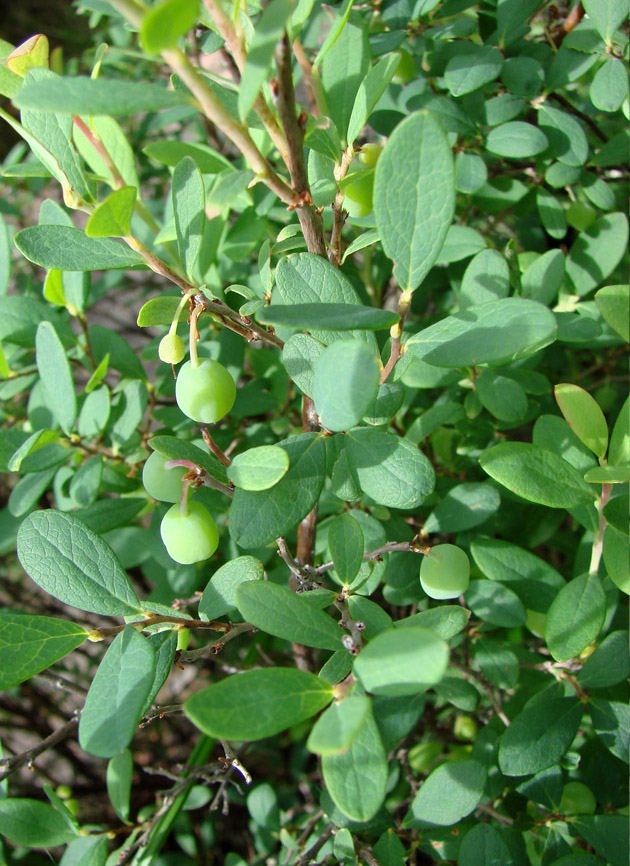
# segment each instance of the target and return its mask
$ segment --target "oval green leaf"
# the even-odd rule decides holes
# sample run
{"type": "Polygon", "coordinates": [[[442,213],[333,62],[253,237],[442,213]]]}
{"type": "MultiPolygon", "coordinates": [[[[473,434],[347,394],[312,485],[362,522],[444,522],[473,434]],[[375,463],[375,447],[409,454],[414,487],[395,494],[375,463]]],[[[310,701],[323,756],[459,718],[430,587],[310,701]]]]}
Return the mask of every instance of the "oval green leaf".
{"type": "Polygon", "coordinates": [[[310,330],[328,329],[342,331],[359,329],[376,331],[389,328],[397,322],[400,316],[394,312],[355,304],[341,303],[300,303],[289,306],[275,305],[264,307],[257,315],[258,320],[263,323],[310,330]]]}
{"type": "Polygon", "coordinates": [[[608,446],[608,429],[606,420],[601,409],[593,397],[585,389],[570,383],[555,385],[554,392],[557,403],[565,419],[578,438],[599,458],[604,457],[608,446]]]}
{"type": "Polygon", "coordinates": [[[184,712],[196,726],[209,736],[238,741],[252,741],[271,736],[314,715],[326,706],[333,698],[332,685],[312,674],[291,668],[269,668],[262,670],[254,670],[231,676],[198,692],[184,703],[184,712]]]}
{"type": "Polygon", "coordinates": [[[376,397],[378,391],[380,370],[376,354],[366,345],[358,341],[340,340],[333,343],[325,349],[318,361],[313,376],[313,398],[316,410],[320,417],[322,426],[334,432],[346,430],[358,423],[376,397]]]}
{"type": "Polygon", "coordinates": [[[307,740],[307,748],[314,753],[324,755],[338,754],[347,750],[359,732],[370,709],[370,699],[364,695],[353,695],[329,706],[315,724],[307,740]]]}
{"type": "Polygon", "coordinates": [[[106,238],[89,237],[78,229],[60,225],[40,225],[24,229],[16,234],[14,240],[16,246],[28,260],[45,268],[67,271],[86,271],[130,268],[145,263],[140,255],[117,241],[106,238]]]}
{"type": "Polygon", "coordinates": [[[455,181],[454,164],[450,147],[443,129],[432,115],[426,112],[416,112],[399,124],[390,137],[376,166],[374,188],[374,214],[385,252],[395,263],[394,274],[401,288],[413,290],[419,286],[437,259],[453,217],[455,200],[455,181]]]}
{"type": "Polygon", "coordinates": [[[449,826],[454,824],[471,813],[481,800],[486,781],[486,769],[474,759],[444,763],[433,771],[424,782],[412,803],[410,809],[403,822],[403,827],[449,826]]]}
{"type": "Polygon", "coordinates": [[[289,456],[283,448],[276,446],[258,446],[236,456],[227,470],[227,477],[235,486],[245,490],[256,491],[265,490],[272,487],[287,473],[289,466],[289,456]]]}
{"type": "Polygon", "coordinates": [[[531,124],[521,121],[512,121],[497,126],[490,131],[486,140],[486,149],[491,153],[502,157],[516,159],[524,159],[532,157],[546,150],[548,146],[548,139],[541,130],[531,124]]]}
{"type": "Polygon", "coordinates": [[[0,689],[5,689],[25,681],[61,659],[86,640],[88,636],[87,631],[79,625],[68,621],[44,616],[23,615],[3,610],[0,616],[0,689]]]}
{"type": "Polygon", "coordinates": [[[40,323],[37,329],[35,342],[37,366],[43,386],[48,407],[55,416],[62,429],[66,434],[70,434],[76,420],[77,412],[77,404],[75,388],[70,367],[65,349],[53,325],[48,320],[40,323]]]}
{"type": "Polygon", "coordinates": [[[549,649],[555,661],[564,662],[575,657],[597,637],[604,621],[606,610],[606,596],[599,580],[596,575],[583,575],[572,580],[561,589],[548,611],[545,628],[545,638],[549,649]]]}
{"type": "Polygon", "coordinates": [[[448,664],[449,652],[448,645],[431,630],[418,626],[382,632],[369,642],[356,658],[353,667],[355,674],[367,691],[378,695],[397,696],[417,694],[425,691],[440,681],[444,675],[448,664]]]}

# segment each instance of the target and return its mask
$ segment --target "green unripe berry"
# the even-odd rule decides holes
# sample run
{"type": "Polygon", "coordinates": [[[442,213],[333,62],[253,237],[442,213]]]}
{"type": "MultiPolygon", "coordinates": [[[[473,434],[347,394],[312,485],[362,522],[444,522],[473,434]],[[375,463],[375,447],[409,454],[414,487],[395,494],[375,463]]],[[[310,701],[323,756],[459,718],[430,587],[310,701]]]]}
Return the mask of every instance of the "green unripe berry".
{"type": "Polygon", "coordinates": [[[375,167],[382,151],[382,147],[375,143],[368,143],[363,145],[359,153],[358,158],[359,162],[365,166],[371,168],[375,167]]]}
{"type": "Polygon", "coordinates": [[[571,781],[564,786],[558,810],[562,815],[579,814],[594,814],[597,805],[595,796],[590,789],[585,784],[575,781],[571,781]]]}
{"type": "Polygon", "coordinates": [[[157,452],[153,452],[146,461],[143,468],[142,481],[147,493],[156,500],[175,503],[180,501],[182,491],[183,477],[188,469],[180,466],[167,469],[164,464],[170,459],[157,452]]]}
{"type": "Polygon", "coordinates": [[[474,718],[468,715],[458,714],[455,719],[453,730],[454,735],[457,740],[464,741],[472,741],[475,739],[478,729],[477,724],[474,718]]]}
{"type": "Polygon", "coordinates": [[[453,544],[444,544],[433,547],[427,555],[423,557],[420,572],[420,581],[423,589],[428,596],[434,599],[441,600],[455,598],[465,592],[469,585],[470,565],[467,555],[463,550],[453,544]]]}
{"type": "Polygon", "coordinates": [[[355,218],[367,216],[373,210],[373,194],[374,176],[373,172],[364,171],[356,172],[350,183],[344,187],[344,208],[347,210],[350,217],[355,218]]]}
{"type": "Polygon", "coordinates": [[[178,372],[175,394],[177,403],[181,411],[191,419],[199,423],[214,423],[220,420],[231,410],[236,398],[236,386],[228,370],[218,362],[210,359],[204,359],[196,367],[188,360],[178,372]]]}
{"type": "Polygon", "coordinates": [[[164,363],[175,364],[181,362],[185,354],[185,345],[183,340],[175,333],[169,333],[162,338],[159,345],[158,352],[160,358],[164,363]]]}
{"type": "Polygon", "coordinates": [[[167,550],[172,559],[181,564],[191,564],[203,561],[211,557],[218,547],[219,539],[218,531],[213,519],[205,507],[197,502],[189,502],[187,514],[182,514],[180,504],[173,505],[162,519],[160,531],[162,539],[167,550]]]}
{"type": "Polygon", "coordinates": [[[401,85],[408,83],[414,75],[415,71],[415,66],[414,59],[410,53],[403,49],[400,50],[400,59],[397,67],[392,79],[394,83],[401,85]]]}

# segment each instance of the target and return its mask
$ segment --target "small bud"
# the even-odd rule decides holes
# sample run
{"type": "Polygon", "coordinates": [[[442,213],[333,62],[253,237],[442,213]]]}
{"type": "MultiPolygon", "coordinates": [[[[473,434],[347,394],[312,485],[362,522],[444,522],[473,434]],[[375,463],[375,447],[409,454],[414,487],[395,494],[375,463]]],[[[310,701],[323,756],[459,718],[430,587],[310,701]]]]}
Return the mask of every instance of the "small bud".
{"type": "Polygon", "coordinates": [[[160,359],[165,363],[172,364],[177,364],[184,358],[185,352],[185,345],[182,339],[176,334],[168,332],[161,340],[158,351],[160,359]]]}

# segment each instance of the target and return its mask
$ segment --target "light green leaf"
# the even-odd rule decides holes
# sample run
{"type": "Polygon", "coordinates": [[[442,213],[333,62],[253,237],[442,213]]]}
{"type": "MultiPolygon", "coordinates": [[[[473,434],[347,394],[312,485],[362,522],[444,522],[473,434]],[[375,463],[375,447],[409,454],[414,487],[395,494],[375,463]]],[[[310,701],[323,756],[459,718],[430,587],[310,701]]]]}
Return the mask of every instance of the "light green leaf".
{"type": "Polygon", "coordinates": [[[575,166],[582,166],[587,161],[589,150],[588,141],[581,125],[573,116],[551,106],[547,103],[543,103],[538,110],[538,120],[539,126],[549,142],[549,156],[553,156],[566,165],[575,166]]]}
{"type": "Polygon", "coordinates": [[[557,403],[565,419],[575,434],[597,457],[602,458],[606,453],[608,445],[608,429],[605,417],[601,409],[593,397],[581,387],[568,383],[555,385],[554,392],[557,403]]]}
{"type": "MultiPolygon", "coordinates": [[[[122,128],[113,118],[105,116],[88,116],[81,118],[91,131],[95,134],[106,149],[118,172],[127,186],[132,186],[139,190],[140,185],[136,168],[134,152],[122,128]]],[[[73,125],[73,139],[78,151],[91,169],[99,177],[104,178],[112,189],[116,189],[119,181],[118,175],[112,173],[111,165],[104,161],[100,152],[95,149],[94,145],[76,125],[73,125]]]]}
{"type": "Polygon", "coordinates": [[[312,330],[319,329],[346,331],[357,329],[370,330],[381,330],[389,328],[397,322],[400,316],[394,312],[356,304],[340,303],[300,303],[289,306],[277,305],[263,307],[257,317],[260,322],[282,326],[312,330]]]}
{"type": "Polygon", "coordinates": [[[286,450],[290,461],[290,468],[284,477],[270,490],[258,491],[247,491],[236,488],[230,510],[229,525],[230,533],[235,543],[244,548],[258,547],[267,544],[290,531],[312,508],[317,501],[324,481],[325,467],[325,447],[323,439],[315,434],[303,434],[277,444],[286,450]]]}
{"type": "Polygon", "coordinates": [[[127,626],[111,643],[91,683],[79,724],[79,741],[81,748],[89,754],[104,758],[114,757],[129,745],[132,739],[154,679],[155,665],[155,653],[149,641],[132,626],[127,626]]]}
{"type": "Polygon", "coordinates": [[[375,353],[362,342],[349,340],[341,340],[333,343],[325,349],[318,361],[314,371],[312,391],[316,410],[324,427],[334,432],[348,429],[359,422],[376,397],[379,385],[380,367],[375,353]]]}
{"type": "Polygon", "coordinates": [[[413,290],[419,286],[437,259],[453,217],[455,200],[454,164],[448,140],[438,122],[428,112],[416,112],[398,125],[390,137],[376,166],[374,189],[374,214],[385,254],[395,262],[394,274],[401,288],[413,290]]]}
{"type": "Polygon", "coordinates": [[[475,255],[486,248],[486,243],[483,237],[477,230],[470,227],[452,224],[449,228],[435,264],[449,264],[475,255]]]}
{"type": "Polygon", "coordinates": [[[501,737],[499,749],[499,765],[501,772],[508,776],[521,776],[533,774],[552,766],[558,762],[570,747],[578,730],[582,717],[583,705],[576,697],[566,698],[561,696],[561,686],[552,686],[539,693],[529,700],[522,711],[514,718],[501,737]]]}
{"type": "Polygon", "coordinates": [[[320,357],[324,350],[324,345],[307,334],[293,334],[285,343],[282,353],[282,362],[288,374],[303,393],[312,398],[313,394],[313,381],[315,368],[320,357]]]}
{"type": "Polygon", "coordinates": [[[124,749],[121,753],[111,758],[108,763],[106,777],[107,792],[111,803],[117,816],[123,821],[128,821],[130,809],[130,797],[133,772],[133,758],[129,749],[124,749]]]}
{"type": "Polygon", "coordinates": [[[481,455],[479,462],[485,472],[505,487],[528,501],[554,508],[573,508],[583,505],[593,505],[594,494],[577,470],[556,454],[531,444],[520,442],[505,442],[491,448],[481,455]]]}
{"type": "Polygon", "coordinates": [[[285,450],[277,446],[260,446],[251,449],[235,457],[227,471],[227,477],[235,486],[245,490],[256,491],[265,490],[273,486],[285,475],[289,468],[289,456],[285,450]]]}
{"type": "Polygon", "coordinates": [[[164,295],[148,301],[142,306],[138,314],[137,322],[138,326],[143,327],[162,325],[170,326],[173,320],[181,299],[181,297],[175,296],[164,295]]]}
{"type": "Polygon", "coordinates": [[[398,620],[394,624],[394,628],[405,628],[418,626],[433,631],[441,638],[446,641],[458,634],[466,627],[471,612],[457,605],[441,605],[398,620]]]}
{"type": "Polygon", "coordinates": [[[70,514],[49,510],[42,510],[30,514],[21,525],[17,535],[18,557],[25,570],[39,587],[64,603],[85,611],[112,616],[122,616],[140,612],[141,605],[114,553],[104,541],[77,518],[70,514]]]}
{"type": "Polygon", "coordinates": [[[80,837],[74,840],[68,844],[61,860],[59,866],[105,866],[108,855],[108,841],[106,837],[93,835],[80,837]]]}
{"type": "Polygon", "coordinates": [[[333,121],[343,141],[346,134],[358,90],[370,67],[371,57],[368,33],[361,18],[351,13],[352,0],[345,0],[344,6],[340,10],[340,14],[334,22],[314,64],[317,69],[321,62],[320,73],[326,107],[326,113],[333,121]]]}
{"type": "Polygon", "coordinates": [[[594,300],[603,318],[626,342],[630,342],[630,287],[626,284],[606,286],[596,292],[594,300]]]}
{"type": "Polygon", "coordinates": [[[346,752],[322,756],[322,770],[327,790],[337,807],[352,820],[362,822],[370,820],[381,806],[385,797],[387,778],[387,759],[379,732],[370,709],[366,715],[362,726],[346,752]]]}
{"type": "Polygon", "coordinates": [[[245,581],[262,580],[264,576],[264,568],[259,560],[250,556],[240,556],[226,563],[217,570],[205,588],[199,602],[199,615],[201,619],[211,620],[237,609],[237,589],[245,581]]]}
{"type": "Polygon", "coordinates": [[[339,9],[339,13],[335,18],[329,31],[317,55],[313,64],[315,70],[321,63],[326,55],[332,48],[339,37],[347,22],[353,6],[352,0],[344,0],[343,6],[339,9]]]}
{"type": "Polygon", "coordinates": [[[437,684],[445,674],[448,664],[449,652],[448,645],[431,630],[418,626],[390,630],[381,633],[371,640],[356,658],[353,665],[354,672],[368,692],[379,695],[394,696],[418,694],[437,684]]]}
{"type": "MultiPolygon", "coordinates": [[[[281,258],[275,273],[276,283],[273,296],[273,304],[293,306],[305,304],[362,305],[350,280],[338,269],[322,257],[307,253],[295,253],[281,258]]],[[[312,335],[325,344],[343,337],[348,337],[348,331],[315,329],[312,335]]],[[[369,346],[376,348],[376,342],[373,334],[362,330],[355,330],[351,335],[361,340],[369,346]]]]}
{"type": "Polygon", "coordinates": [[[584,0],[584,8],[589,18],[607,45],[611,44],[612,38],[617,30],[627,18],[629,11],[628,0],[584,0]]]}
{"type": "Polygon", "coordinates": [[[599,580],[596,575],[583,575],[572,580],[561,589],[548,611],[545,628],[545,639],[554,660],[562,662],[575,657],[596,638],[603,624],[606,610],[606,597],[599,580]]]}
{"type": "Polygon", "coordinates": [[[359,732],[370,710],[370,699],[364,695],[352,695],[329,706],[315,724],[307,740],[307,747],[311,752],[322,755],[332,755],[346,752],[359,732]]]}
{"type": "Polygon", "coordinates": [[[74,623],[50,617],[17,614],[10,611],[0,611],[0,689],[5,689],[25,681],[58,661],[86,640],[88,635],[85,629],[74,623]]]}
{"type": "Polygon", "coordinates": [[[342,631],[336,621],[285,587],[266,581],[251,581],[240,584],[236,593],[238,609],[243,618],[267,633],[304,645],[324,649],[336,650],[340,648],[342,631]]]}
{"type": "Polygon", "coordinates": [[[590,97],[593,105],[601,111],[614,112],[620,108],[628,97],[628,72],[622,60],[615,57],[609,57],[596,73],[590,88],[590,97]]]}
{"type": "Polygon", "coordinates": [[[417,507],[433,490],[435,482],[433,467],[427,458],[410,442],[397,436],[378,430],[366,428],[355,428],[346,434],[345,444],[351,471],[355,474],[361,488],[370,497],[380,504],[397,508],[409,509],[417,507]]]}
{"type": "Polygon", "coordinates": [[[48,407],[55,416],[59,424],[65,433],[69,435],[76,421],[77,407],[75,388],[70,367],[65,350],[53,326],[50,322],[45,321],[40,323],[37,329],[35,345],[36,349],[36,360],[48,407]]]}
{"type": "Polygon", "coordinates": [[[533,263],[529,265],[522,275],[521,282],[522,296],[548,305],[556,299],[564,277],[565,263],[565,258],[561,250],[555,249],[547,252],[535,259],[533,263]]]}
{"type": "Polygon", "coordinates": [[[28,260],[45,268],[67,271],[83,271],[128,268],[143,264],[144,260],[139,254],[114,240],[99,238],[90,238],[83,232],[75,228],[56,225],[40,225],[27,228],[17,233],[14,240],[16,246],[28,260]]]}
{"type": "Polygon", "coordinates": [[[329,526],[327,540],[331,556],[338,576],[342,583],[350,585],[361,567],[365,550],[365,540],[362,529],[351,513],[346,513],[335,518],[329,526]]]}
{"type": "Polygon", "coordinates": [[[252,41],[247,56],[245,67],[242,73],[238,99],[238,109],[241,120],[245,120],[256,99],[260,89],[267,78],[276,45],[282,36],[287,21],[293,11],[295,4],[294,0],[272,0],[264,10],[256,25],[252,41]]]}
{"type": "Polygon", "coordinates": [[[536,302],[519,298],[505,298],[469,308],[446,318],[412,336],[406,344],[406,353],[439,367],[467,367],[481,364],[502,365],[528,356],[555,341],[557,326],[555,318],[548,308],[536,302]]]}
{"type": "Polygon", "coordinates": [[[209,736],[239,741],[259,740],[276,734],[314,715],[326,706],[333,698],[332,685],[310,673],[290,668],[268,668],[260,670],[254,670],[231,676],[198,692],[185,702],[184,711],[194,724],[209,736]]]}
{"type": "Polygon", "coordinates": [[[613,465],[618,465],[630,463],[630,396],[624,403],[615,422],[610,439],[608,458],[613,465]]]}
{"type": "Polygon", "coordinates": [[[204,183],[201,173],[194,160],[187,155],[174,169],[172,184],[172,199],[179,254],[185,272],[191,279],[203,245],[204,229],[206,224],[204,183]]]}
{"type": "Polygon", "coordinates": [[[476,192],[484,186],[488,178],[488,172],[486,164],[479,155],[461,152],[457,154],[455,162],[456,178],[456,187],[457,191],[467,194],[471,194],[476,192]]]}
{"type": "Polygon", "coordinates": [[[182,104],[188,101],[186,96],[181,92],[167,90],[159,85],[130,81],[99,78],[94,79],[83,76],[55,76],[54,79],[34,80],[25,81],[15,101],[18,108],[65,114],[92,115],[127,115],[142,112],[152,112],[182,104]]]}
{"type": "Polygon", "coordinates": [[[507,297],[510,291],[509,270],[506,259],[497,250],[485,249],[475,255],[465,271],[458,296],[460,309],[463,310],[468,307],[507,297]]]}
{"type": "Polygon", "coordinates": [[[449,826],[457,823],[472,812],[481,800],[486,782],[486,769],[475,760],[464,760],[444,763],[433,771],[424,782],[413,801],[409,811],[403,821],[403,827],[449,826]]]}
{"type": "Polygon", "coordinates": [[[524,159],[532,157],[546,150],[549,143],[547,138],[541,130],[531,124],[521,121],[512,121],[495,127],[489,132],[486,141],[486,149],[491,153],[498,156],[514,159],[524,159]]]}
{"type": "Polygon", "coordinates": [[[453,55],[448,62],[444,74],[444,80],[453,97],[459,97],[477,90],[498,77],[503,65],[503,57],[497,48],[490,46],[480,46],[472,44],[461,45],[460,51],[453,55]]]}
{"type": "Polygon", "coordinates": [[[188,460],[202,467],[211,475],[219,480],[226,480],[225,471],[223,467],[214,456],[190,442],[174,436],[163,436],[153,436],[148,444],[151,448],[171,460],[188,460]]]}
{"type": "Polygon", "coordinates": [[[500,495],[493,485],[486,483],[468,482],[457,485],[449,490],[434,509],[425,521],[424,528],[427,533],[453,533],[468,530],[485,522],[489,517],[497,512],[501,503],[500,495]]]}
{"type": "Polygon", "coordinates": [[[624,213],[616,212],[598,218],[586,231],[580,232],[573,244],[566,262],[566,271],[574,286],[577,293],[581,298],[602,283],[613,271],[619,263],[626,251],[628,242],[628,219],[624,213]]]}
{"type": "Polygon", "coordinates": [[[537,207],[541,221],[546,232],[552,237],[556,239],[561,239],[566,235],[567,229],[567,221],[564,208],[559,198],[543,187],[539,187],[536,196],[537,207]]]}
{"type": "Polygon", "coordinates": [[[171,167],[175,167],[186,155],[193,159],[202,173],[207,174],[217,174],[224,171],[234,171],[234,167],[225,157],[209,146],[204,144],[174,140],[160,140],[151,142],[143,148],[143,152],[150,158],[171,167]]]}
{"type": "Polygon", "coordinates": [[[615,484],[618,483],[626,483],[630,482],[630,464],[620,466],[610,465],[590,468],[584,475],[584,480],[590,483],[600,484],[607,483],[615,484]]]}
{"type": "Polygon", "coordinates": [[[11,267],[11,248],[9,230],[8,225],[4,217],[0,213],[0,296],[6,296],[9,283],[11,267]]]}
{"type": "Polygon", "coordinates": [[[76,837],[76,831],[70,827],[64,816],[50,805],[40,801],[24,798],[13,797],[0,800],[0,835],[16,845],[32,848],[47,848],[64,844],[76,837]]]}
{"type": "Polygon", "coordinates": [[[127,186],[113,191],[96,209],[91,215],[85,227],[85,232],[88,237],[124,237],[130,234],[130,228],[137,195],[136,188],[127,186]]]}
{"type": "Polygon", "coordinates": [[[345,263],[346,259],[358,251],[372,245],[380,240],[380,235],[377,229],[371,229],[362,233],[350,243],[343,253],[341,264],[345,263]]]}
{"type": "Polygon", "coordinates": [[[150,8],[143,17],[140,29],[140,39],[146,54],[157,54],[164,50],[177,48],[178,39],[195,26],[197,20],[199,7],[199,0],[163,0],[150,8]]]}
{"type": "Polygon", "coordinates": [[[347,144],[352,145],[361,132],[374,108],[390,82],[400,61],[399,55],[393,54],[382,59],[369,69],[358,90],[353,107],[349,122],[347,136],[347,144]]]}

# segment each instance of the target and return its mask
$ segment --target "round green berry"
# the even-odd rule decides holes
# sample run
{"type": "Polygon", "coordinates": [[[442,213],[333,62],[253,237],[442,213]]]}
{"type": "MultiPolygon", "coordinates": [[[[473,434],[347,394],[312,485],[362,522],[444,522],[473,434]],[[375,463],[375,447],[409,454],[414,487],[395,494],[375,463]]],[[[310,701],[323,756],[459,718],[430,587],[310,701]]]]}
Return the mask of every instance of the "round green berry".
{"type": "Polygon", "coordinates": [[[158,352],[160,358],[164,363],[175,364],[181,362],[185,354],[185,345],[183,340],[175,333],[169,333],[162,338],[159,345],[158,352]]]}
{"type": "Polygon", "coordinates": [[[189,360],[182,366],[177,375],[175,395],[178,406],[183,413],[196,422],[205,424],[219,422],[231,409],[236,399],[236,386],[228,370],[218,362],[210,359],[204,359],[195,366],[189,360]]]}
{"type": "Polygon", "coordinates": [[[469,585],[470,565],[467,555],[461,548],[451,544],[444,544],[433,547],[427,555],[423,557],[420,572],[420,581],[423,589],[428,596],[434,599],[441,600],[455,598],[465,592],[469,585]]]}
{"type": "Polygon", "coordinates": [[[219,535],[215,522],[205,507],[197,502],[188,502],[187,514],[182,514],[180,504],[173,505],[163,517],[160,530],[162,539],[167,550],[172,559],[181,564],[192,564],[206,560],[216,551],[219,541],[219,535]]]}
{"type": "Polygon", "coordinates": [[[183,477],[188,470],[184,467],[179,466],[167,469],[165,465],[169,459],[158,452],[153,452],[146,461],[143,468],[142,481],[147,493],[156,500],[175,503],[180,501],[182,491],[183,477]]]}

